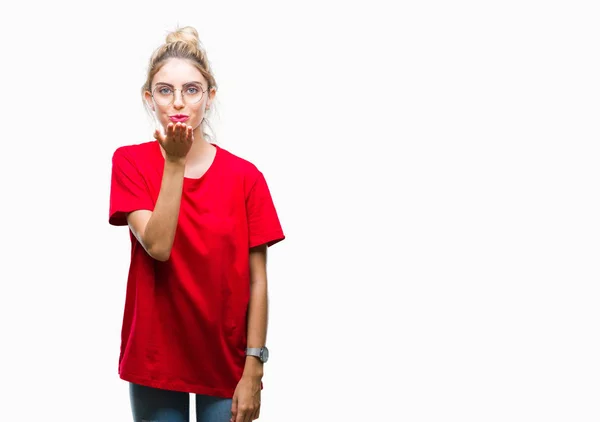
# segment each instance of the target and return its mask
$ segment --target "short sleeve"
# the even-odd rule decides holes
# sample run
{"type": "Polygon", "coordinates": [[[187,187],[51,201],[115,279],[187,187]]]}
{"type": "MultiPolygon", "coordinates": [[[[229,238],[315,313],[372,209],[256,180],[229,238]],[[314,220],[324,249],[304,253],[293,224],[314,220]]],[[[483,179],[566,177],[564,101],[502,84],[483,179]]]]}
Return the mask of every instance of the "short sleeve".
{"type": "Polygon", "coordinates": [[[279,242],[285,238],[269,189],[263,174],[259,172],[255,182],[252,186],[246,200],[246,207],[249,235],[249,248],[264,244],[271,246],[279,242]]]}
{"type": "Polygon", "coordinates": [[[114,152],[112,160],[112,169],[110,195],[109,218],[109,224],[117,226],[127,225],[127,214],[133,211],[143,209],[152,211],[154,208],[154,204],[152,200],[145,181],[142,175],[132,161],[120,147],[114,152]]]}

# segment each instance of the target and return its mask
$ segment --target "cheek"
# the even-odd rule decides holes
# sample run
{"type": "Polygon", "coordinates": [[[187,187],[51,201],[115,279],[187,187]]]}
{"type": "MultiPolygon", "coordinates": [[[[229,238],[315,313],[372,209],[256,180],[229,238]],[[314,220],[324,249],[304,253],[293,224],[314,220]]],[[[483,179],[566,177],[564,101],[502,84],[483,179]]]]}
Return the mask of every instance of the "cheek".
{"type": "Polygon", "coordinates": [[[193,119],[198,125],[201,121],[203,116],[203,108],[201,107],[195,106],[194,108],[190,110],[193,115],[193,119]]]}
{"type": "Polygon", "coordinates": [[[166,127],[170,121],[167,114],[163,111],[159,109],[156,109],[154,113],[156,119],[160,124],[166,128],[166,127]]]}
{"type": "Polygon", "coordinates": [[[164,121],[168,120],[168,114],[166,110],[156,107],[155,108],[155,114],[160,121],[164,121]]]}

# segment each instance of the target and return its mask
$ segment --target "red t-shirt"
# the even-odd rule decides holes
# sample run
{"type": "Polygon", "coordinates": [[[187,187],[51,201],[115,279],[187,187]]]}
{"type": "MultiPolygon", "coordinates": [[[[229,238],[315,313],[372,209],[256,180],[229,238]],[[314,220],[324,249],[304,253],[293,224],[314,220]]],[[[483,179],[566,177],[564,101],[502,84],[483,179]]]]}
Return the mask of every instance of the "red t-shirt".
{"type": "MultiPolygon", "coordinates": [[[[130,231],[131,257],[127,286],[119,361],[119,375],[124,380],[151,387],[231,398],[244,370],[247,327],[246,320],[250,291],[249,248],[262,244],[273,245],[285,238],[264,176],[253,164],[216,145],[217,150],[213,163],[200,179],[185,178],[177,228],[169,261],[161,262],[150,257],[130,231]]],[[[139,209],[153,210],[160,190],[164,164],[159,142],[153,141],[118,148],[113,155],[110,200],[109,223],[116,226],[127,225],[126,214],[139,209]]]]}

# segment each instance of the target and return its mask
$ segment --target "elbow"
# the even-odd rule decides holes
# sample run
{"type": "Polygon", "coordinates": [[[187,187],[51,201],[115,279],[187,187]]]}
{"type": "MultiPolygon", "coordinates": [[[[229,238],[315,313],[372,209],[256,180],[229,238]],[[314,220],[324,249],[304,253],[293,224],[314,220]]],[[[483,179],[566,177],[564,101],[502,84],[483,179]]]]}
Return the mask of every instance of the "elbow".
{"type": "Polygon", "coordinates": [[[157,254],[151,255],[154,259],[161,262],[165,262],[169,260],[170,256],[169,252],[165,254],[157,254]]]}
{"type": "Polygon", "coordinates": [[[166,262],[170,257],[171,252],[171,248],[169,247],[162,247],[159,245],[152,245],[146,249],[147,252],[152,258],[161,262],[166,262]]]}
{"type": "Polygon", "coordinates": [[[143,229],[143,234],[139,238],[141,244],[150,257],[158,261],[164,262],[169,260],[173,244],[173,239],[167,240],[163,234],[148,233],[147,226],[143,229]]]}

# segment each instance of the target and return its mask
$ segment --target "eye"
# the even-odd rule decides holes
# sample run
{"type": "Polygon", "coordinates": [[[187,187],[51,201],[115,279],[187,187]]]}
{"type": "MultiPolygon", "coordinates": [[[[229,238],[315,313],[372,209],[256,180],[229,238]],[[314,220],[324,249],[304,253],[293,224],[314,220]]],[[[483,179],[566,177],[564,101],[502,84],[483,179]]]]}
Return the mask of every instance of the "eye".
{"type": "Polygon", "coordinates": [[[160,94],[165,95],[171,94],[172,92],[170,88],[166,87],[163,86],[163,87],[158,88],[157,92],[160,94]]]}
{"type": "Polygon", "coordinates": [[[196,94],[200,91],[199,90],[197,87],[191,86],[192,87],[188,87],[186,91],[189,94],[196,94]]]}

